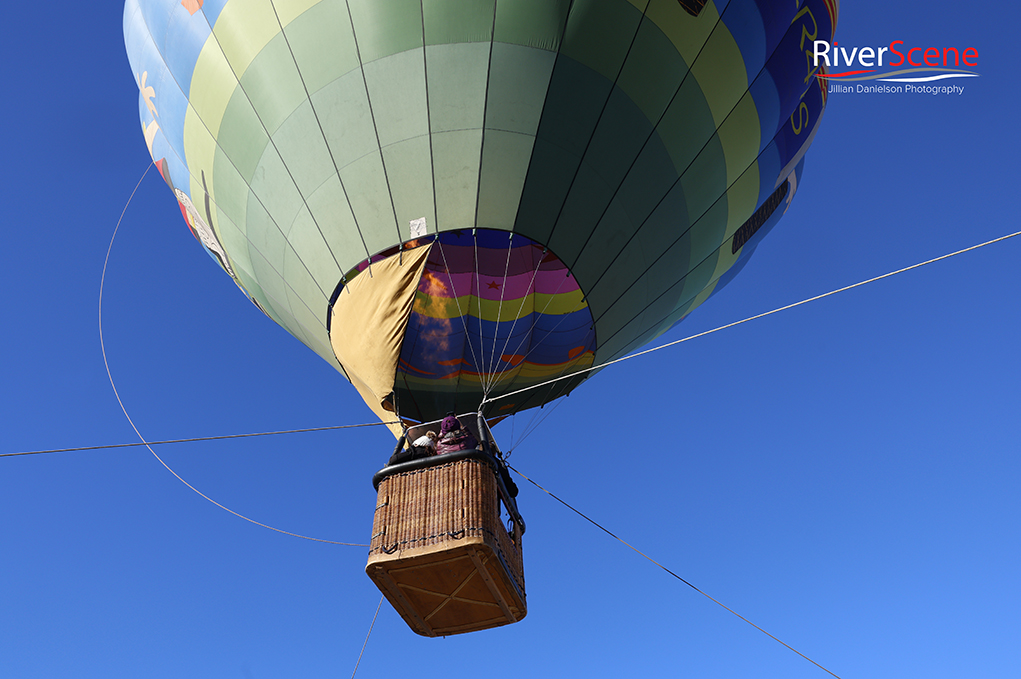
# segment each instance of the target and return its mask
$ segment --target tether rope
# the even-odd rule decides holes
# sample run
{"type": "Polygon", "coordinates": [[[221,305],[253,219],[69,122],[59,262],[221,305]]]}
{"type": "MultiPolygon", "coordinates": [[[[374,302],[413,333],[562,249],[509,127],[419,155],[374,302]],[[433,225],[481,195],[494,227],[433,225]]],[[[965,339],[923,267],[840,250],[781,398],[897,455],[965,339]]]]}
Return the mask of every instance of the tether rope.
{"type": "Polygon", "coordinates": [[[582,374],[593,371],[682,343],[796,307],[899,274],[962,254],[1021,235],[1021,230],[906,267],[871,278],[765,312],[661,345],[587,368],[534,385],[484,400],[480,406],[548,385],[566,379],[570,379],[582,374]]]}
{"type": "Polygon", "coordinates": [[[527,476],[512,466],[508,465],[509,468],[536,487],[593,525],[620,542],[650,562],[751,626],[832,676],[841,679],[838,675],[828,669],[757,625],[694,585],[641,551],[612,532],[527,476]]]}
{"type": "Polygon", "coordinates": [[[242,438],[323,431],[379,426],[394,424],[400,424],[399,420],[390,422],[374,422],[368,423],[275,431],[213,436],[157,441],[113,444],[79,447],[18,452],[6,453],[0,453],[1,457],[85,451],[132,447],[148,445],[158,445],[242,438]]]}
{"type": "Polygon", "coordinates": [[[381,596],[367,634],[360,652],[351,678],[354,679],[356,674],[365,649],[373,628],[384,598],[385,597],[381,596]]]}
{"type": "Polygon", "coordinates": [[[126,211],[139,187],[154,164],[151,161],[129,197],[116,224],[105,258],[101,278],[99,296],[99,328],[100,342],[104,364],[110,383],[121,409],[132,428],[141,441],[162,466],[186,486],[211,503],[235,516],[251,523],[279,533],[312,541],[348,546],[369,547],[365,544],[340,542],[302,535],[273,527],[250,518],[228,508],[204,494],[185,480],[160,458],[141,434],[128,413],[116,387],[109,365],[106,352],[103,330],[103,294],[105,286],[105,279],[112,247],[126,211]]]}

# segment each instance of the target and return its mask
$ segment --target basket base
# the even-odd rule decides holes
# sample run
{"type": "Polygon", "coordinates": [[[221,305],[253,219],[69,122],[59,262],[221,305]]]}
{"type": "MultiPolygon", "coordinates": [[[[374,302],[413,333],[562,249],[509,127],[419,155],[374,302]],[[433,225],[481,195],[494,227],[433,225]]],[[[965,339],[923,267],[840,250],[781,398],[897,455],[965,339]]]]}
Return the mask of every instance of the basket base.
{"type": "Polygon", "coordinates": [[[382,554],[371,557],[365,571],[414,632],[424,636],[444,636],[475,631],[517,622],[525,616],[526,608],[523,596],[514,584],[507,566],[482,537],[465,536],[454,545],[447,543],[418,548],[391,555],[382,554]]]}

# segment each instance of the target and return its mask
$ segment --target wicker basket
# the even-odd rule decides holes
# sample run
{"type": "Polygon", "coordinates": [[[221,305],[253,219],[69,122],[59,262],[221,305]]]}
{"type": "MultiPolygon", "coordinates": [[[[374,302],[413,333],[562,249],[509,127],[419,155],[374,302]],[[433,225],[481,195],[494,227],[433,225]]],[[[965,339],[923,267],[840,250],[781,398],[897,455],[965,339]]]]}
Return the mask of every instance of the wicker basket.
{"type": "Polygon", "coordinates": [[[444,636],[508,624],[522,619],[526,613],[521,544],[522,523],[510,536],[500,520],[500,500],[513,507],[512,516],[518,514],[513,502],[506,494],[494,460],[482,452],[468,451],[388,467],[377,474],[378,499],[366,572],[415,633],[427,636],[444,636]]]}

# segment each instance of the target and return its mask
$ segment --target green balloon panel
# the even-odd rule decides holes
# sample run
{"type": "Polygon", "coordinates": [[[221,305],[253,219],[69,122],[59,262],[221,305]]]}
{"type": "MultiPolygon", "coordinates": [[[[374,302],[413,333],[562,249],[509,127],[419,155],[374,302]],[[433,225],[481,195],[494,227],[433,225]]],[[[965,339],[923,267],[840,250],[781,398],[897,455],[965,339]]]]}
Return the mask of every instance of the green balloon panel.
{"type": "MultiPolygon", "coordinates": [[[[340,370],[329,335],[366,329],[326,327],[331,299],[350,273],[418,238],[469,232],[486,247],[504,231],[551,255],[574,283],[588,328],[571,315],[570,327],[589,338],[580,344],[534,341],[504,367],[534,364],[513,379],[488,379],[498,368],[465,357],[462,396],[423,380],[407,382],[403,400],[434,404],[407,414],[421,419],[488,394],[492,396],[621,356],[664,333],[732,278],[787,208],[796,191],[808,148],[821,120],[826,96],[805,54],[814,39],[832,40],[838,9],[836,0],[682,2],[665,0],[126,0],[124,16],[125,43],[139,90],[140,125],[151,155],[179,202],[186,224],[210,255],[265,313],[340,370]]],[[[552,305],[550,313],[532,313],[530,328],[551,327],[579,309],[552,305]]],[[[539,405],[578,385],[582,377],[523,400],[513,410],[539,405]]],[[[494,330],[480,338],[496,346],[509,338],[494,330]]],[[[416,346],[419,323],[410,322],[405,344],[416,346]]],[[[454,321],[467,329],[473,321],[468,308],[454,321]]],[[[478,290],[452,290],[446,296],[474,295],[478,290]]],[[[489,318],[499,329],[507,318],[489,318]]]]}

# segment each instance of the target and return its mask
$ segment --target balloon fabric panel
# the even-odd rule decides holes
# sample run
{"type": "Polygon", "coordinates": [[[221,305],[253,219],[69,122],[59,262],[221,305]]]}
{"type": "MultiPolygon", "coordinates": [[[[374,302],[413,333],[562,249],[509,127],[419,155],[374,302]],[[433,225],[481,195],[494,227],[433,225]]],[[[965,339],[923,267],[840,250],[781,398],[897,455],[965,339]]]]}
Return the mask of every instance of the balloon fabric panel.
{"type": "MultiPolygon", "coordinates": [[[[838,10],[834,1],[533,0],[126,0],[125,42],[137,86],[143,135],[195,238],[265,313],[339,369],[330,341],[329,313],[331,298],[371,262],[398,255],[413,242],[431,245],[400,350],[393,397],[402,415],[418,418],[475,408],[485,392],[495,396],[616,357],[663,333],[731,279],[790,203],[825,105],[825,92],[806,65],[805,39],[831,39],[838,10]]],[[[499,404],[505,413],[537,406],[577,386],[588,375],[499,404]]]]}

